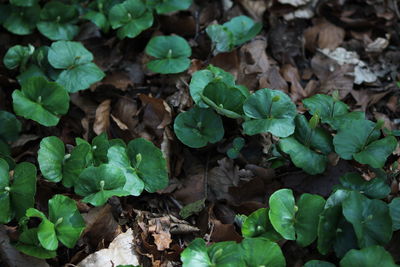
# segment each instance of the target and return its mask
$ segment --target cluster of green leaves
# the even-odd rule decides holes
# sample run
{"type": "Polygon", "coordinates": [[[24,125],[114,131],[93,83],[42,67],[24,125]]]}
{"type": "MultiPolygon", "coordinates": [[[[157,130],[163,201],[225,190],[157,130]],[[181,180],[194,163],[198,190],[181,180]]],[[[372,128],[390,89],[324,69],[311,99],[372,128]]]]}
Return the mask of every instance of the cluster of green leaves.
{"type": "Polygon", "coordinates": [[[108,140],[106,134],[101,134],[93,139],[91,144],[84,140],[79,138],[76,139],[76,146],[68,153],[66,153],[64,143],[58,138],[53,136],[44,138],[40,144],[40,148],[38,152],[38,160],[40,169],[44,178],[52,182],[61,182],[66,188],[74,187],[75,193],[84,197],[82,201],[97,206],[103,205],[111,196],[129,196],[127,195],[139,196],[144,189],[148,192],[154,192],[167,186],[168,182],[168,176],[166,166],[166,162],[160,150],[150,142],[142,138],[139,138],[131,141],[126,145],[121,139],[116,139],[108,140]]]}
{"type": "Polygon", "coordinates": [[[228,52],[248,41],[254,37],[260,32],[262,28],[262,24],[254,22],[252,19],[246,16],[237,16],[222,25],[216,24],[211,25],[206,28],[206,32],[212,41],[213,47],[212,51],[216,54],[223,52],[228,52]]]}
{"type": "MultiPolygon", "coordinates": [[[[383,123],[366,120],[364,112],[349,112],[349,107],[335,96],[331,96],[318,94],[303,100],[304,106],[308,109],[311,117],[308,121],[305,115],[297,114],[296,106],[286,94],[279,90],[261,89],[251,94],[246,87],[235,84],[234,76],[210,64],[206,69],[195,72],[190,83],[190,93],[196,105],[195,107],[177,116],[174,125],[175,132],[179,140],[186,145],[195,148],[199,148],[220,141],[224,135],[223,123],[220,115],[239,120],[242,125],[244,134],[251,135],[263,133],[269,133],[279,138],[276,154],[283,159],[283,153],[289,156],[294,165],[313,175],[324,172],[328,162],[328,154],[335,152],[342,158],[346,160],[354,159],[362,164],[367,164],[375,168],[383,168],[387,158],[395,149],[397,145],[397,139],[391,135],[381,138],[381,130],[383,123]]],[[[238,154],[236,150],[230,150],[233,158],[238,154]]]]}
{"type": "Polygon", "coordinates": [[[68,248],[73,248],[78,240],[85,227],[85,224],[83,218],[77,208],[75,201],[63,195],[54,195],[48,202],[48,217],[42,212],[36,209],[32,208],[27,209],[25,215],[20,222],[20,228],[23,229],[15,246],[18,250],[28,255],[44,259],[56,257],[56,251],[60,242],[68,248]],[[30,228],[28,225],[30,218],[37,218],[40,220],[40,224],[36,227],[30,228]]]}
{"type": "MultiPolygon", "coordinates": [[[[384,266],[397,266],[388,252],[383,248],[391,239],[393,232],[400,229],[400,198],[395,198],[388,204],[380,199],[386,198],[390,192],[390,188],[382,178],[376,178],[370,181],[366,181],[359,175],[355,173],[349,173],[340,178],[340,183],[327,200],[317,195],[304,194],[296,201],[291,189],[282,189],[275,192],[269,197],[269,208],[261,208],[248,216],[240,215],[242,235],[246,240],[261,240],[259,245],[243,247],[243,245],[232,242],[224,242],[216,243],[207,248],[201,239],[194,240],[181,255],[184,266],[191,266],[195,263],[202,262],[204,266],[216,266],[212,264],[242,262],[236,266],[285,266],[285,261],[278,245],[275,244],[274,252],[267,253],[272,247],[273,242],[281,240],[295,240],[299,246],[305,247],[310,245],[316,241],[318,250],[322,254],[326,256],[332,249],[340,260],[340,266],[373,266],[370,262],[384,266]],[[252,260],[259,262],[246,265],[248,255],[252,255],[252,260]],[[272,261],[276,265],[269,265],[272,261]]],[[[312,260],[304,266],[315,266],[318,262],[312,260]]],[[[336,266],[326,262],[319,262],[319,266],[336,266]]]]}

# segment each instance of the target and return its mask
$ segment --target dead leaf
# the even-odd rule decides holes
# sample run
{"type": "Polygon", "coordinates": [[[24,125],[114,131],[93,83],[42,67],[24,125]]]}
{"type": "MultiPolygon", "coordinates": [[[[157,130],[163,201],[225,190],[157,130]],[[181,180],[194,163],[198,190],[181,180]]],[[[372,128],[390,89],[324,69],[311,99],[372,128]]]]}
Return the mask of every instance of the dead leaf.
{"type": "Polygon", "coordinates": [[[296,102],[302,100],[302,99],[307,97],[307,96],[304,89],[303,88],[300,83],[300,76],[297,68],[289,64],[285,64],[281,69],[281,72],[283,76],[286,81],[291,83],[290,92],[290,96],[294,102],[296,102]]]}
{"type": "Polygon", "coordinates": [[[156,132],[160,132],[160,138],[162,135],[163,131],[160,131],[170,124],[172,120],[172,111],[170,107],[163,99],[150,96],[143,94],[139,94],[139,97],[145,107],[144,109],[143,120],[144,125],[156,132]]]}
{"type": "Polygon", "coordinates": [[[151,233],[154,238],[154,242],[156,245],[158,250],[161,251],[165,250],[169,248],[172,242],[170,230],[170,225],[171,225],[169,217],[163,217],[159,218],[156,218],[149,220],[148,224],[149,230],[148,228],[149,233],[151,233]]]}
{"type": "Polygon", "coordinates": [[[255,21],[262,21],[264,12],[266,11],[268,2],[264,0],[239,0],[239,2],[250,15],[255,21]]]}
{"type": "Polygon", "coordinates": [[[125,91],[127,90],[130,85],[132,88],[134,84],[133,83],[130,78],[126,73],[127,72],[117,71],[116,72],[112,72],[107,74],[107,75],[101,82],[102,84],[111,85],[120,90],[125,91]]]}
{"type": "Polygon", "coordinates": [[[105,267],[112,267],[120,265],[139,265],[138,256],[135,250],[135,245],[133,241],[133,232],[130,227],[125,233],[120,234],[112,241],[107,249],[103,249],[96,252],[86,257],[84,260],[77,264],[78,267],[96,267],[100,266],[105,267]]]}
{"type": "Polygon", "coordinates": [[[288,93],[289,90],[288,85],[284,78],[281,75],[278,66],[271,66],[268,71],[267,74],[261,76],[259,80],[259,87],[262,88],[268,88],[278,90],[280,90],[286,93],[288,93]]]}
{"type": "Polygon", "coordinates": [[[38,267],[47,267],[49,266],[45,260],[43,260],[29,256],[18,251],[15,247],[11,245],[9,238],[7,234],[7,231],[4,225],[0,225],[0,265],[3,266],[3,264],[9,267],[29,267],[33,266],[38,267]]]}
{"type": "Polygon", "coordinates": [[[332,50],[336,49],[337,47],[341,45],[344,39],[345,35],[345,31],[341,28],[334,25],[324,19],[318,19],[313,26],[305,30],[304,35],[305,41],[305,45],[307,49],[313,52],[318,48],[322,49],[326,48],[332,50]]]}
{"type": "Polygon", "coordinates": [[[279,3],[284,4],[288,4],[296,7],[299,6],[305,5],[312,1],[313,0],[278,0],[279,3]]]}
{"type": "Polygon", "coordinates": [[[93,127],[93,131],[98,135],[99,135],[104,132],[108,132],[107,131],[110,125],[110,118],[111,104],[111,100],[105,100],[98,106],[96,110],[95,121],[93,127]]]}
{"type": "Polygon", "coordinates": [[[233,52],[221,53],[218,54],[212,58],[210,63],[215,66],[219,67],[228,72],[229,72],[237,78],[239,73],[239,67],[240,61],[237,49],[232,51],[233,52]]]}

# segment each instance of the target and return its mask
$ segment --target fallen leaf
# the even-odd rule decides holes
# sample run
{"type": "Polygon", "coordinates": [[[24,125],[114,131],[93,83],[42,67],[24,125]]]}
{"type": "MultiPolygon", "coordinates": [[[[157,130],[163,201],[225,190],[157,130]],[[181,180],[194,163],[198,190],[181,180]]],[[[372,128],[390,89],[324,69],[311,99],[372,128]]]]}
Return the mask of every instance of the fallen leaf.
{"type": "Polygon", "coordinates": [[[139,265],[138,256],[135,250],[135,245],[133,241],[133,232],[130,227],[126,232],[118,235],[110,244],[108,248],[100,250],[86,257],[84,260],[77,264],[78,267],[96,267],[100,266],[105,267],[112,267],[120,265],[139,265]]]}
{"type": "Polygon", "coordinates": [[[107,75],[101,82],[102,84],[111,85],[120,90],[125,91],[127,90],[129,86],[133,87],[134,84],[133,83],[129,76],[125,72],[119,71],[115,71],[117,72],[112,72],[107,74],[107,75]]]}
{"type": "Polygon", "coordinates": [[[284,4],[288,4],[296,7],[300,6],[305,5],[312,1],[313,0],[278,0],[279,3],[284,4]]]}
{"type": "Polygon", "coordinates": [[[300,76],[297,68],[289,64],[286,64],[281,68],[281,72],[285,80],[291,84],[290,91],[290,96],[294,102],[296,102],[302,100],[302,99],[307,97],[307,96],[304,89],[303,88],[300,83],[300,76]]]}
{"type": "Polygon", "coordinates": [[[264,12],[266,11],[268,2],[264,0],[239,0],[239,2],[250,15],[255,21],[262,21],[264,12]]]}
{"type": "Polygon", "coordinates": [[[170,228],[171,223],[169,217],[163,217],[159,218],[150,219],[148,224],[149,230],[148,228],[149,233],[151,233],[154,239],[154,243],[156,244],[158,250],[161,251],[165,250],[169,248],[172,241],[171,237],[170,228]]]}
{"type": "Polygon", "coordinates": [[[328,49],[333,50],[342,44],[345,36],[345,32],[343,28],[338,27],[324,19],[317,19],[313,26],[305,30],[304,35],[305,41],[305,45],[307,49],[313,52],[318,48],[323,49],[327,48],[328,49]]]}
{"type": "Polygon", "coordinates": [[[107,131],[110,125],[110,118],[111,104],[111,100],[105,100],[97,107],[95,115],[95,121],[93,127],[93,131],[98,135],[99,135],[104,132],[108,132],[107,131]]]}

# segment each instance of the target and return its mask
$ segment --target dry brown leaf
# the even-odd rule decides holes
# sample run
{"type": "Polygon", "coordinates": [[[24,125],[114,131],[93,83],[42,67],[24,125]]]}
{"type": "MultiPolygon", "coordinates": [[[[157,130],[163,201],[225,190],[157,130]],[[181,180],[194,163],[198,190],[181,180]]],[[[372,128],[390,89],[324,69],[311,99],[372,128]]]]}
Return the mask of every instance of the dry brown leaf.
{"type": "Polygon", "coordinates": [[[154,243],[156,244],[158,251],[162,251],[169,248],[172,241],[171,237],[170,228],[171,223],[169,217],[162,217],[160,218],[156,218],[149,220],[148,224],[149,230],[148,228],[149,233],[151,233],[154,238],[154,243]]]}
{"type": "Polygon", "coordinates": [[[171,123],[172,119],[172,111],[170,107],[163,99],[150,96],[144,94],[140,94],[139,97],[143,104],[145,105],[143,119],[143,123],[148,127],[149,127],[155,131],[159,130],[164,128],[171,123]]]}
{"type": "Polygon", "coordinates": [[[289,90],[288,85],[284,78],[281,75],[278,67],[276,66],[271,66],[268,71],[266,75],[262,75],[259,80],[259,84],[260,88],[268,88],[273,89],[280,90],[286,93],[288,93],[289,90]]]}
{"type": "Polygon", "coordinates": [[[266,11],[268,2],[264,0],[239,0],[239,2],[250,15],[255,21],[262,21],[264,12],[266,11]]]}
{"type": "Polygon", "coordinates": [[[83,97],[78,93],[74,93],[69,95],[72,103],[78,107],[83,111],[84,111],[86,115],[90,120],[95,118],[95,116],[97,105],[96,103],[87,98],[83,97]]]}
{"type": "Polygon", "coordinates": [[[99,135],[104,132],[108,132],[107,131],[110,125],[110,118],[111,104],[111,100],[105,100],[97,107],[95,115],[95,121],[93,127],[93,131],[98,135],[99,135]]]}
{"type": "Polygon", "coordinates": [[[237,50],[233,50],[232,52],[224,53],[220,53],[215,56],[212,58],[210,63],[215,66],[219,67],[228,72],[229,72],[237,78],[239,73],[239,67],[240,61],[239,57],[238,52],[237,50]]]}
{"type": "Polygon", "coordinates": [[[390,97],[389,100],[386,105],[392,112],[396,112],[399,108],[400,107],[399,102],[399,97],[395,95],[394,95],[390,97]]]}
{"type": "Polygon", "coordinates": [[[315,25],[305,30],[304,35],[305,41],[305,45],[307,49],[313,52],[318,48],[322,49],[326,48],[332,50],[336,49],[337,47],[341,45],[344,39],[345,35],[345,31],[341,28],[334,25],[330,23],[324,19],[321,19],[316,21],[315,25]]]}
{"type": "Polygon", "coordinates": [[[117,71],[117,72],[108,73],[107,76],[100,82],[103,84],[111,85],[118,89],[123,90],[121,91],[126,91],[130,85],[131,87],[134,85],[130,78],[126,73],[121,71],[117,71]]]}
{"type": "Polygon", "coordinates": [[[112,241],[107,249],[102,249],[88,256],[83,260],[76,265],[79,267],[112,267],[120,265],[132,265],[134,266],[139,265],[138,256],[135,250],[135,245],[133,241],[133,232],[130,227],[125,233],[120,234],[112,241]]]}
{"type": "Polygon", "coordinates": [[[312,1],[313,0],[278,0],[279,3],[284,4],[288,4],[296,7],[300,6],[305,5],[312,1]]]}
{"type": "Polygon", "coordinates": [[[286,81],[291,83],[290,91],[290,95],[293,101],[296,102],[301,100],[306,97],[307,97],[305,90],[303,88],[300,83],[300,76],[297,68],[293,66],[290,64],[286,64],[281,68],[281,72],[283,76],[286,81]]]}

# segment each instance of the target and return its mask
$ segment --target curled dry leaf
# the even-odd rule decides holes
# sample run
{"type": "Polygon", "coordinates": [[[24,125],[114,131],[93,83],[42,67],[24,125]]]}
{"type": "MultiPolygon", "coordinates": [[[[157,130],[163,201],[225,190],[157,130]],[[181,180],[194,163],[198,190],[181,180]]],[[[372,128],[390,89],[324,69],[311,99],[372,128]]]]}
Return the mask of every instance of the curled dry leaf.
{"type": "Polygon", "coordinates": [[[262,21],[263,15],[267,8],[267,1],[263,0],[239,0],[239,2],[250,15],[255,21],[262,21]]]}
{"type": "Polygon", "coordinates": [[[311,51],[315,51],[316,48],[324,49],[326,48],[332,50],[336,49],[337,47],[341,45],[344,39],[345,35],[345,31],[341,28],[334,25],[324,19],[320,19],[315,22],[315,25],[305,30],[304,35],[306,48],[311,51]]]}
{"type": "Polygon", "coordinates": [[[119,235],[112,241],[107,249],[103,249],[96,252],[88,256],[76,266],[81,267],[96,267],[100,266],[105,267],[112,267],[120,265],[132,265],[134,266],[139,265],[138,256],[135,250],[135,245],[133,241],[133,232],[130,227],[126,232],[119,235]]]}
{"type": "Polygon", "coordinates": [[[169,105],[162,99],[149,96],[144,94],[140,94],[139,97],[145,107],[144,109],[143,122],[145,125],[155,131],[163,129],[172,122],[172,111],[169,105]]]}
{"type": "Polygon", "coordinates": [[[111,100],[105,100],[97,107],[95,115],[95,121],[93,127],[93,131],[98,135],[99,135],[104,132],[108,132],[107,131],[110,125],[110,118],[111,104],[111,100]]]}
{"type": "Polygon", "coordinates": [[[293,101],[296,102],[302,100],[302,99],[307,97],[306,93],[302,86],[301,85],[300,80],[300,76],[297,68],[289,64],[285,64],[281,69],[281,72],[283,76],[286,81],[291,83],[290,91],[290,95],[293,101]]]}
{"type": "Polygon", "coordinates": [[[309,3],[313,1],[311,0],[278,0],[279,3],[284,4],[288,4],[296,7],[308,4],[309,3]]]}

